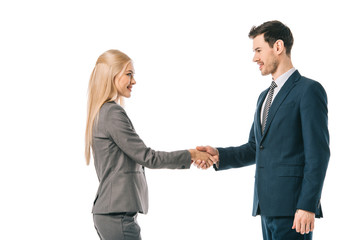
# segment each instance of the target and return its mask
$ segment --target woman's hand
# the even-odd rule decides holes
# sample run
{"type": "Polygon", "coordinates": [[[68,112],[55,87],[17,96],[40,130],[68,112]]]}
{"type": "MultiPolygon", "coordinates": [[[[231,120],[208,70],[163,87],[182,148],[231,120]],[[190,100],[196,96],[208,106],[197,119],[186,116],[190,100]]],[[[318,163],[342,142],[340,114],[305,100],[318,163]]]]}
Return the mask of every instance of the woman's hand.
{"type": "Polygon", "coordinates": [[[198,168],[207,169],[213,165],[214,164],[216,164],[216,162],[214,162],[212,157],[209,153],[196,150],[197,149],[190,149],[189,152],[190,152],[192,161],[198,163],[202,163],[200,164],[196,164],[198,168]]]}

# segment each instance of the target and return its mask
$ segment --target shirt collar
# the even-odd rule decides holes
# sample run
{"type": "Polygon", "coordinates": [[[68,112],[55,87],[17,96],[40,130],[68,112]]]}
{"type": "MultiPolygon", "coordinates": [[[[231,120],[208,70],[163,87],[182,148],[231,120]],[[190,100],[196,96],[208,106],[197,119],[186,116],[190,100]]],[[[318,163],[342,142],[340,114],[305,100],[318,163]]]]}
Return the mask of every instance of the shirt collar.
{"type": "Polygon", "coordinates": [[[288,79],[296,70],[294,67],[292,68],[280,76],[275,80],[276,85],[277,83],[277,88],[280,89],[285,83],[288,79]]]}

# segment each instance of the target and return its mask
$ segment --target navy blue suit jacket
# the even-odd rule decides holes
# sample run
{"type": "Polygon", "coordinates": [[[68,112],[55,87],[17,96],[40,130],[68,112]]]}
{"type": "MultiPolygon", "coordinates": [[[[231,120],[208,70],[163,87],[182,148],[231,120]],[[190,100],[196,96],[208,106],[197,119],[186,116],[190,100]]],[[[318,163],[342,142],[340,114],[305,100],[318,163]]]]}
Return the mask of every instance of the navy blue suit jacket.
{"type": "Polygon", "coordinates": [[[327,110],[327,98],[325,90],[318,82],[301,76],[296,70],[285,83],[275,98],[269,111],[266,127],[262,135],[261,130],[260,115],[263,102],[266,97],[268,89],[262,92],[259,97],[255,115],[249,137],[248,143],[236,147],[218,148],[220,157],[218,170],[222,170],[247,166],[252,164],[256,164],[253,216],[260,214],[266,216],[293,216],[298,208],[316,213],[316,217],[322,217],[320,198],[330,155],[327,110]]]}

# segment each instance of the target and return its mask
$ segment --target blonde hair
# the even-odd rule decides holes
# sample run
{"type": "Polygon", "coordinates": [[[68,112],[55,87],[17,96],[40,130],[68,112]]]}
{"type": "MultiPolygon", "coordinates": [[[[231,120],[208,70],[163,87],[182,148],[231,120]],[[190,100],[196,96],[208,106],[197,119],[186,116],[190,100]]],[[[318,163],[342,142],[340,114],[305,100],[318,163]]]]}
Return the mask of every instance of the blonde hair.
{"type": "Polygon", "coordinates": [[[119,105],[123,103],[123,98],[119,95],[115,86],[114,79],[117,74],[123,75],[127,66],[132,60],[125,54],[117,50],[109,50],[104,53],[98,58],[95,66],[90,77],[88,89],[87,118],[85,137],[85,156],[87,166],[90,162],[92,143],[93,128],[97,120],[100,109],[104,103],[112,101],[119,101],[119,105]]]}

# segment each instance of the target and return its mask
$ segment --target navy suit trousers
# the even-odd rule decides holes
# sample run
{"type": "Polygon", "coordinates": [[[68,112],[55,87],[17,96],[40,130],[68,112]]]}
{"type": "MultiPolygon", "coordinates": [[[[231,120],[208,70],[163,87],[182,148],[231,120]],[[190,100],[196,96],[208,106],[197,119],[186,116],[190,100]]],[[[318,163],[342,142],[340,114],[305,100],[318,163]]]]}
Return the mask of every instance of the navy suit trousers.
{"type": "Polygon", "coordinates": [[[261,216],[262,225],[263,239],[266,240],[312,240],[312,232],[303,235],[299,233],[297,233],[295,229],[292,229],[293,222],[294,218],[292,217],[271,217],[261,216]]]}

